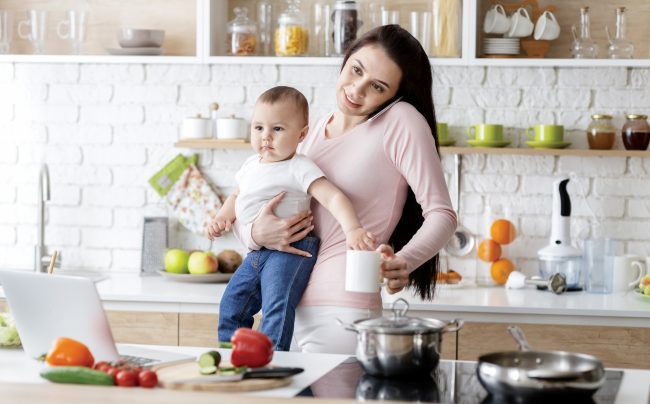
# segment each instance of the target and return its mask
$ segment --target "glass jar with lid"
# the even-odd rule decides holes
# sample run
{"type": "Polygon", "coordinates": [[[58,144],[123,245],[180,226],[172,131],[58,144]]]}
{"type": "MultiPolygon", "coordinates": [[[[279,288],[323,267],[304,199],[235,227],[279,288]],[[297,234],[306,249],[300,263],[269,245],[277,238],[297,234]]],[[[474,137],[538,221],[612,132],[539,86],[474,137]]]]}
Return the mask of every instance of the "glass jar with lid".
{"type": "Polygon", "coordinates": [[[612,124],[612,115],[602,114],[593,114],[591,116],[592,120],[588,127],[586,132],[589,148],[592,149],[603,150],[612,149],[615,141],[616,133],[616,127],[612,124]]]}
{"type": "Polygon", "coordinates": [[[626,121],[622,129],[622,140],[626,150],[647,150],[648,146],[650,143],[650,125],[647,121],[648,116],[639,114],[626,114],[626,121]]]}
{"type": "Polygon", "coordinates": [[[358,29],[362,23],[358,20],[358,6],[356,0],[337,0],[334,7],[334,11],[331,17],[333,24],[333,46],[335,55],[342,56],[350,45],[356,40],[358,29]]]}
{"type": "Polygon", "coordinates": [[[288,6],[286,10],[281,13],[278,19],[277,27],[275,33],[275,52],[276,56],[302,56],[307,54],[308,44],[308,30],[305,16],[300,9],[298,0],[287,0],[288,6]]]}
{"type": "Polygon", "coordinates": [[[256,55],[257,33],[256,23],[249,19],[247,15],[248,10],[244,7],[235,7],[233,10],[235,15],[234,19],[228,23],[227,30],[226,51],[228,55],[241,56],[256,55]]]}

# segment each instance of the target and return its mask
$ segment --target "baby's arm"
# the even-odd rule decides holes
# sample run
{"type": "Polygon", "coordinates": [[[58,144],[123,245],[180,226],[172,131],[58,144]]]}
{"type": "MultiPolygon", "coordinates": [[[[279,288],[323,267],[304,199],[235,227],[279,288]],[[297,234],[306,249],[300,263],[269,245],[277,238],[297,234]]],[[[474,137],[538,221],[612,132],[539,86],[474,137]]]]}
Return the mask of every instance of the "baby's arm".
{"type": "Polygon", "coordinates": [[[312,196],[334,216],[342,227],[346,236],[347,245],[352,249],[365,250],[371,250],[375,248],[375,238],[373,234],[367,231],[362,227],[351,202],[347,196],[333,184],[324,177],[322,177],[312,182],[307,192],[312,196]]]}
{"type": "Polygon", "coordinates": [[[216,214],[208,228],[208,238],[211,240],[222,235],[222,233],[229,231],[236,218],[235,207],[236,199],[239,193],[239,187],[235,191],[228,196],[218,213],[216,214]]]}

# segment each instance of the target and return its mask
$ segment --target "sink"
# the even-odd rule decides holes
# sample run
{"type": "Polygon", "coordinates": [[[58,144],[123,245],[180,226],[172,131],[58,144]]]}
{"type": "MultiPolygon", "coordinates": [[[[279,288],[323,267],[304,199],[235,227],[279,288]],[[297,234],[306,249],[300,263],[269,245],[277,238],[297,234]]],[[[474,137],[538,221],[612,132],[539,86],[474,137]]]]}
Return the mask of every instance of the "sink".
{"type": "Polygon", "coordinates": [[[109,277],[104,273],[96,271],[84,270],[56,270],[52,273],[55,275],[61,275],[82,277],[91,279],[95,283],[103,280],[109,277]]]}

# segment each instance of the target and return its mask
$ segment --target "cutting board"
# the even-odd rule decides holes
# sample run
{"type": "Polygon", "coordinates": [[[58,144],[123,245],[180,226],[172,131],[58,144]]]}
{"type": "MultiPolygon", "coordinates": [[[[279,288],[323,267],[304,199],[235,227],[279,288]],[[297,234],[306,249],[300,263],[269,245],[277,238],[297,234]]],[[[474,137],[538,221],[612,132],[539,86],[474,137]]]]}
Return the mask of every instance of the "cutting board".
{"type": "MultiPolygon", "coordinates": [[[[154,367],[158,377],[159,387],[178,390],[191,391],[239,392],[264,390],[282,387],[288,385],[292,382],[292,377],[269,379],[246,379],[239,381],[212,383],[176,383],[176,381],[201,376],[198,365],[195,361],[179,363],[154,367]]],[[[228,363],[224,363],[220,366],[232,366],[228,363]]]]}

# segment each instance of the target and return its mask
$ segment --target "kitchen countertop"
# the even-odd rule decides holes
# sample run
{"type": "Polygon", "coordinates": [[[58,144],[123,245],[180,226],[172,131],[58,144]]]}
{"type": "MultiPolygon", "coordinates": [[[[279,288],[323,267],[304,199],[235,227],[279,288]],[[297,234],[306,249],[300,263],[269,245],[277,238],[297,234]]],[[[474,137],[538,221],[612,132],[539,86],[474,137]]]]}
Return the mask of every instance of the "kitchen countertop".
{"type": "MultiPolygon", "coordinates": [[[[232,400],[232,396],[218,393],[204,393],[172,391],[160,389],[122,388],[66,385],[59,385],[47,383],[38,376],[38,371],[43,365],[25,356],[21,349],[0,349],[0,389],[3,403],[45,402],[55,404],[83,403],[87,402],[104,403],[124,402],[141,403],[147,402],[166,403],[191,402],[197,404],[232,400]],[[29,388],[24,387],[29,383],[29,388]]],[[[291,384],[285,387],[271,390],[237,394],[237,402],[242,404],[257,403],[274,403],[286,402],[286,398],[292,397],[335,367],[348,357],[344,355],[322,354],[307,354],[292,352],[275,352],[273,363],[279,366],[295,366],[304,368],[305,372],[295,376],[291,384]]],[[[639,403],[648,402],[650,379],[650,370],[623,369],[624,375],[615,404],[639,403]]],[[[196,356],[209,348],[169,347],[156,346],[147,348],[168,350],[196,356]]],[[[291,401],[297,404],[313,402],[309,399],[295,398],[291,401]]],[[[341,400],[318,400],[322,403],[341,403],[341,400]]],[[[229,350],[220,350],[225,359],[229,358],[229,350]]],[[[351,403],[355,401],[346,400],[351,403]]]]}
{"type": "MultiPolygon", "coordinates": [[[[469,284],[458,287],[441,286],[433,302],[425,302],[406,291],[393,295],[384,295],[384,310],[390,310],[391,302],[402,296],[409,302],[411,315],[431,315],[435,311],[435,317],[446,321],[457,317],[466,321],[487,322],[516,322],[520,323],[648,327],[650,323],[650,301],[637,296],[633,292],[602,295],[579,292],[569,292],[559,295],[530,288],[514,290],[500,287],[477,287],[469,284]]],[[[120,274],[113,274],[95,284],[107,310],[206,313],[217,313],[220,299],[227,284],[214,284],[184,283],[167,280],[157,275],[143,276],[120,274]]],[[[1,286],[0,297],[5,297],[1,286]]]]}

